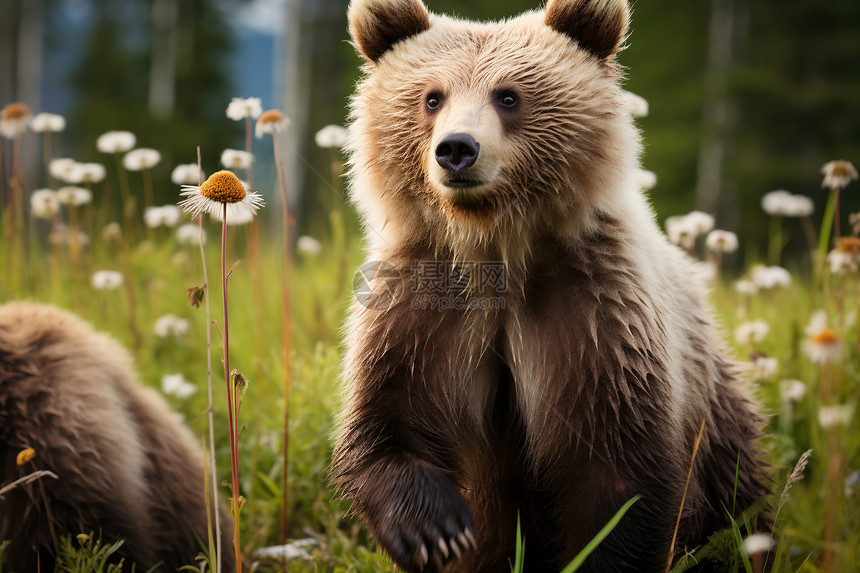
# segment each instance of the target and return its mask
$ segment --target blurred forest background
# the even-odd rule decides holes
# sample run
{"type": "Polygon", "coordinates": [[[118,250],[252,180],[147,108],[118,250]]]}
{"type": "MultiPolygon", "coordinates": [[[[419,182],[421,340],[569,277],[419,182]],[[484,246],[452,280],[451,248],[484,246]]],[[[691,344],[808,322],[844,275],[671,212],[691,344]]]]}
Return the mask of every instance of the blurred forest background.
{"type": "MultiPolygon", "coordinates": [[[[173,165],[195,161],[197,144],[202,146],[205,172],[214,172],[222,148],[243,148],[244,124],[227,119],[224,112],[231,97],[261,97],[264,108],[281,107],[292,121],[283,152],[300,233],[322,233],[331,196],[330,150],[314,146],[314,132],[328,124],[344,124],[348,99],[358,76],[360,62],[348,42],[346,16],[348,0],[0,0],[0,106],[21,100],[35,112],[61,113],[69,120],[53,154],[83,161],[105,161],[95,148],[96,137],[109,130],[128,130],[137,134],[139,145],[157,148],[165,158],[153,171],[158,182],[156,204],[176,202],[178,189],[168,181],[173,165]]],[[[632,33],[620,60],[627,69],[626,88],[650,101],[650,115],[639,120],[646,146],[642,165],[658,174],[658,186],[650,192],[661,219],[696,208],[715,214],[717,227],[738,232],[745,244],[765,244],[766,222],[759,201],[768,190],[783,189],[812,197],[820,214],[826,200],[818,170],[825,161],[844,158],[860,164],[860,0],[639,0],[634,3],[632,33]]],[[[538,0],[426,0],[429,10],[474,19],[497,19],[538,7],[538,0]]],[[[257,163],[255,187],[274,203],[275,168],[261,158],[269,157],[270,138],[254,142],[257,163]]],[[[25,169],[25,184],[31,189],[44,185],[43,169],[32,162],[25,169]]],[[[859,194],[850,190],[843,202],[844,214],[860,210],[859,194]]],[[[9,151],[3,153],[3,172],[8,173],[9,151]]],[[[23,144],[35,147],[39,139],[31,135],[23,144]]],[[[38,159],[38,152],[22,154],[38,159]]]]}

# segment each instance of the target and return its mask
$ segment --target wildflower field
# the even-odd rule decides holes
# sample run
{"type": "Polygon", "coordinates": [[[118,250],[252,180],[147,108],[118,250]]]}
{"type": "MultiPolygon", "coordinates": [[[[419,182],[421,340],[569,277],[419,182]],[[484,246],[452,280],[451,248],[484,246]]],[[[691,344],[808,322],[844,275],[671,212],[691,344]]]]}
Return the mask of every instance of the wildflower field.
{"type": "MultiPolygon", "coordinates": [[[[258,137],[278,139],[288,126],[280,111],[262,111],[253,99],[232,101],[227,117],[247,123],[248,137],[245,150],[199,150],[208,161],[217,156],[224,171],[208,177],[194,164],[172,166],[172,180],[153,178],[151,169],[161,160],[157,149],[140,148],[131,132],[111,132],[88,144],[104,155],[98,164],[51,156],[50,136],[64,127],[63,117],[31,114],[24,104],[11,104],[3,110],[2,232],[0,236],[0,301],[30,299],[72,310],[119,340],[135,357],[141,383],[161,390],[207,449],[210,445],[209,382],[212,388],[216,487],[223,502],[239,508],[239,542],[246,571],[369,572],[393,570],[364,529],[332,491],[327,480],[335,421],[341,399],[339,375],[343,318],[353,298],[353,277],[363,258],[359,228],[345,198],[337,196],[317,237],[297,236],[284,201],[283,177],[269,188],[245,187],[238,180],[253,181],[254,121],[258,137]],[[45,168],[38,181],[24,180],[19,169],[21,138],[39,138],[45,168]],[[176,204],[154,205],[154,190],[172,189],[176,204]],[[225,378],[225,347],[230,363],[225,378]]],[[[839,211],[840,192],[858,186],[856,170],[846,161],[823,166],[823,190],[762,192],[762,207],[770,217],[769,244],[749,246],[706,213],[695,212],[666,219],[668,237],[700,261],[701,271],[710,277],[716,314],[743,372],[769,420],[762,448],[772,470],[772,495],[766,500],[777,523],[772,537],[758,538],[745,522],[714,536],[703,550],[726,571],[763,571],[763,548],[774,571],[860,571],[860,428],[856,416],[860,386],[860,216],[839,211]],[[830,193],[826,211],[816,214],[806,194],[830,193]],[[759,253],[742,268],[732,264],[738,252],[759,253]],[[787,252],[784,247],[792,237],[808,247],[787,252]]],[[[97,540],[83,537],[63,541],[67,571],[95,571],[97,540]]],[[[342,130],[332,126],[319,133],[318,144],[337,150],[342,144],[342,130]]],[[[643,188],[658,184],[652,174],[643,173],[643,188]]],[[[332,177],[342,177],[336,160],[332,177]]],[[[200,570],[210,570],[201,554],[200,570]]]]}

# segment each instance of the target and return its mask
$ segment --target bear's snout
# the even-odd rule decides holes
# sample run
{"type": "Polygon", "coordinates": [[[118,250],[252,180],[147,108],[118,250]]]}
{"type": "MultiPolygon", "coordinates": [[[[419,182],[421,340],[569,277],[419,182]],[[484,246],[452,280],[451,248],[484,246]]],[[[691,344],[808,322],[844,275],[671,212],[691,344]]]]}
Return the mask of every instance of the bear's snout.
{"type": "Polygon", "coordinates": [[[471,135],[464,133],[452,133],[445,136],[436,147],[435,154],[437,162],[443,169],[456,173],[472,166],[476,163],[478,157],[480,146],[471,135]]]}

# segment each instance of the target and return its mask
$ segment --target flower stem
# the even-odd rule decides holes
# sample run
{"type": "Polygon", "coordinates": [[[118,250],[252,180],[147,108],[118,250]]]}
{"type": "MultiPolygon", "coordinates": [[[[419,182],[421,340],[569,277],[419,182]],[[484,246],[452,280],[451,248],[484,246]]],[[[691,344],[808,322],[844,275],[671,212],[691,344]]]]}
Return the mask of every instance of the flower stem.
{"type": "MultiPolygon", "coordinates": [[[[210,304],[208,282],[208,273],[204,245],[203,216],[198,217],[199,244],[204,284],[205,309],[206,317],[206,354],[209,428],[209,437],[210,445],[209,449],[211,470],[211,493],[214,512],[216,555],[216,573],[222,573],[222,544],[220,520],[220,514],[217,503],[217,476],[215,454],[214,416],[212,380],[211,359],[211,331],[210,304]]],[[[202,174],[202,164],[200,148],[198,145],[197,149],[198,159],[198,173],[202,174]]],[[[202,185],[202,176],[199,176],[198,185],[202,185]]]]}
{"type": "Polygon", "coordinates": [[[227,203],[223,203],[223,209],[221,247],[221,265],[223,309],[223,360],[228,403],[228,420],[230,440],[232,480],[232,510],[234,521],[234,535],[233,539],[236,561],[236,572],[241,573],[240,530],[240,514],[238,472],[238,446],[237,425],[235,417],[237,410],[235,403],[235,393],[230,378],[229,355],[229,335],[227,301],[226,239],[227,235],[227,203]]]}
{"type": "Polygon", "coordinates": [[[289,400],[291,384],[290,355],[290,347],[291,343],[290,328],[291,305],[290,301],[291,251],[291,216],[289,210],[288,198],[285,175],[280,159],[277,134],[273,134],[274,153],[281,197],[284,239],[284,258],[282,274],[283,326],[283,341],[282,356],[284,368],[284,427],[283,450],[281,528],[281,545],[285,544],[289,533],[288,488],[289,432],[289,400]]]}

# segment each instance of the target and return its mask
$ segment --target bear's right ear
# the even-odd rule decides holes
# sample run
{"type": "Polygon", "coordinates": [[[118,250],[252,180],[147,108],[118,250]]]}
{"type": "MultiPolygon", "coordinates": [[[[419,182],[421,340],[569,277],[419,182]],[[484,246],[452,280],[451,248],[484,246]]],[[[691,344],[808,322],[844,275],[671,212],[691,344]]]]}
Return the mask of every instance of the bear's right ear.
{"type": "Polygon", "coordinates": [[[628,32],[629,12],[627,0],[549,0],[546,7],[545,23],[553,29],[574,39],[584,49],[604,60],[614,56],[619,50],[628,32]]]}
{"type": "Polygon", "coordinates": [[[361,54],[370,62],[375,62],[397,42],[422,32],[430,28],[429,15],[421,0],[352,0],[348,11],[349,29],[354,42],[361,54]]]}

